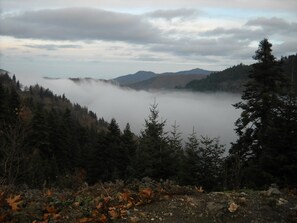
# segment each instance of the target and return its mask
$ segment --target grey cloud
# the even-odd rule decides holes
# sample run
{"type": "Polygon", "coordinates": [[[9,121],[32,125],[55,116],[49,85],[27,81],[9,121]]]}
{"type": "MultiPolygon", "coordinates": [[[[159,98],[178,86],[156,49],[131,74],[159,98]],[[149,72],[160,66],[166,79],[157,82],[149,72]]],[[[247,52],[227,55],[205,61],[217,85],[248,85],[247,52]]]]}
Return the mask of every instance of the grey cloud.
{"type": "Polygon", "coordinates": [[[159,45],[155,45],[151,47],[152,50],[157,51],[161,51],[161,52],[165,51],[173,53],[179,56],[220,56],[225,57],[232,56],[236,57],[240,56],[240,57],[244,56],[246,52],[243,48],[247,46],[247,44],[239,43],[241,42],[233,39],[234,38],[229,38],[223,37],[225,38],[210,38],[192,39],[186,38],[180,39],[174,42],[174,41],[169,44],[159,45]]]}
{"type": "Polygon", "coordinates": [[[137,57],[133,59],[136,59],[134,60],[143,61],[148,61],[155,62],[162,61],[165,59],[156,56],[154,55],[146,54],[142,54],[137,57]]]}
{"type": "Polygon", "coordinates": [[[162,10],[157,10],[146,14],[146,16],[148,16],[154,18],[162,18],[167,20],[171,20],[175,18],[185,18],[189,19],[190,18],[194,18],[203,14],[205,13],[199,10],[193,9],[181,8],[183,9],[162,10]]]}
{"type": "Polygon", "coordinates": [[[63,40],[96,40],[119,41],[123,41],[135,43],[143,43],[156,42],[161,38],[159,34],[161,31],[154,27],[148,22],[140,16],[123,13],[112,12],[98,9],[84,8],[65,8],[63,9],[42,10],[36,11],[29,11],[20,14],[1,17],[0,21],[1,29],[0,34],[20,38],[33,38],[40,39],[63,40]]]}
{"type": "Polygon", "coordinates": [[[297,22],[289,22],[281,18],[273,17],[271,18],[258,18],[248,21],[246,24],[247,27],[251,27],[253,26],[261,28],[265,33],[272,35],[278,33],[284,35],[296,35],[297,33],[297,22]]]}
{"type": "Polygon", "coordinates": [[[4,9],[13,9],[11,10],[36,7],[39,8],[49,7],[82,6],[106,7],[109,8],[113,7],[122,8],[120,7],[129,8],[146,7],[150,8],[153,6],[157,8],[163,8],[168,6],[177,8],[186,7],[213,7],[220,8],[220,7],[232,9],[240,8],[241,9],[260,9],[271,10],[269,9],[278,10],[289,10],[295,13],[297,5],[297,0],[260,0],[251,0],[247,1],[239,0],[224,0],[226,1],[218,0],[182,0],[160,0],[156,1],[122,0],[74,0],[53,0],[49,1],[39,0],[27,0],[23,1],[17,0],[1,0],[0,3],[4,9]]]}
{"type": "Polygon", "coordinates": [[[167,49],[163,49],[161,45],[153,49],[155,50],[167,50],[179,55],[185,55],[190,54],[194,55],[217,56],[223,56],[237,58],[248,59],[253,53],[253,48],[249,45],[254,41],[259,41],[266,37],[270,39],[276,38],[278,41],[282,41],[282,44],[275,45],[277,56],[283,55],[296,52],[296,49],[291,47],[296,45],[297,26],[297,22],[289,22],[280,18],[272,17],[274,18],[257,18],[249,21],[240,28],[231,28],[229,29],[220,27],[204,32],[198,33],[197,39],[189,39],[183,38],[177,41],[180,43],[171,44],[167,49]]]}
{"type": "Polygon", "coordinates": [[[274,17],[272,18],[258,18],[250,20],[243,26],[240,28],[234,28],[228,29],[220,27],[203,33],[200,35],[205,36],[211,36],[220,38],[222,36],[227,36],[232,37],[236,40],[247,41],[252,41],[278,34],[282,36],[282,38],[286,38],[290,35],[294,34],[294,37],[297,33],[297,23],[293,22],[291,23],[283,19],[274,17]]]}
{"type": "Polygon", "coordinates": [[[274,51],[279,55],[285,56],[291,54],[296,54],[297,52],[297,42],[296,38],[289,40],[281,44],[277,45],[274,46],[274,51]]]}
{"type": "Polygon", "coordinates": [[[67,44],[63,45],[65,44],[60,45],[54,44],[28,44],[23,46],[26,46],[24,47],[39,49],[43,49],[51,51],[61,49],[59,48],[66,49],[77,48],[81,48],[81,46],[79,45],[68,44],[66,45],[67,44]]]}
{"type": "Polygon", "coordinates": [[[247,27],[237,28],[232,28],[228,29],[220,27],[200,34],[201,36],[206,37],[211,37],[222,38],[231,37],[235,39],[233,40],[250,41],[257,40],[260,38],[258,37],[263,37],[264,31],[262,30],[253,30],[247,27]]]}

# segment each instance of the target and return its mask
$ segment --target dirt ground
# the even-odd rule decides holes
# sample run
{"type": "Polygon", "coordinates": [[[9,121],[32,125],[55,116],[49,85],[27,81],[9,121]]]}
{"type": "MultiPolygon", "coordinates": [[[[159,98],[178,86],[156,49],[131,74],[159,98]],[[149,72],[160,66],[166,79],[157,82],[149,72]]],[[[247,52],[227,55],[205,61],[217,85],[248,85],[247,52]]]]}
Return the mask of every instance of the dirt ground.
{"type": "MultiPolygon", "coordinates": [[[[131,210],[130,215],[135,217],[138,222],[148,223],[149,222],[187,223],[210,223],[214,222],[239,223],[274,223],[290,223],[297,223],[297,203],[296,196],[290,195],[278,195],[266,196],[259,192],[240,193],[230,192],[217,192],[217,193],[186,195],[179,195],[168,197],[160,201],[135,208],[131,210]],[[230,208],[233,202],[234,209],[230,208]]],[[[128,220],[121,222],[130,222],[128,220]]]]}
{"type": "Polygon", "coordinates": [[[122,182],[99,184],[92,186],[84,185],[75,189],[69,189],[49,188],[37,189],[4,187],[0,187],[0,222],[43,223],[61,222],[78,223],[89,223],[93,222],[102,223],[211,223],[215,222],[224,223],[297,223],[297,189],[292,190],[271,188],[264,191],[242,190],[237,192],[233,191],[215,192],[207,193],[200,187],[182,187],[170,182],[159,183],[149,180],[126,184],[122,182]]]}

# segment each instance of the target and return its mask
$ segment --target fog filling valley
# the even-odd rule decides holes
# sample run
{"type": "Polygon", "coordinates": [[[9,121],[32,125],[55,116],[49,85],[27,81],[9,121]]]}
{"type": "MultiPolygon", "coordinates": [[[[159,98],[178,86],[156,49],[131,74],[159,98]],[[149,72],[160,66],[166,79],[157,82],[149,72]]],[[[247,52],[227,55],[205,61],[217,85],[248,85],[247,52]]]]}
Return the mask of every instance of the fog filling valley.
{"type": "Polygon", "coordinates": [[[64,94],[73,103],[77,103],[96,113],[98,118],[103,117],[108,123],[114,117],[122,131],[129,122],[132,131],[137,135],[144,129],[145,119],[147,119],[150,113],[149,109],[155,100],[158,105],[159,115],[159,120],[166,120],[166,131],[170,132],[175,122],[179,126],[178,130],[182,133],[182,137],[185,141],[189,135],[193,132],[193,126],[198,136],[220,137],[220,143],[225,144],[228,149],[230,146],[230,142],[234,142],[237,139],[234,131],[234,122],[240,116],[240,111],[234,109],[232,105],[240,100],[240,95],[223,93],[205,93],[178,91],[137,91],[126,88],[122,88],[105,82],[90,80],[84,80],[77,83],[67,79],[42,79],[37,77],[30,80],[26,76],[22,77],[16,76],[26,86],[33,85],[37,83],[45,88],[49,88],[55,94],[60,95],[64,94]]]}

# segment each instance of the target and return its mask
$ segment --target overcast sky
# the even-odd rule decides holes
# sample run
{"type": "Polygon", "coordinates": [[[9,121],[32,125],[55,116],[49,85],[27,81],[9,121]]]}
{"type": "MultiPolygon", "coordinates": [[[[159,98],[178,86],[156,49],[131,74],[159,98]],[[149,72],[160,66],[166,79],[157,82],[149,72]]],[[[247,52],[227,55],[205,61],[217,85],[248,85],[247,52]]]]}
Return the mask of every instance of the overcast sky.
{"type": "Polygon", "coordinates": [[[180,0],[153,0],[149,1],[129,0],[56,0],[47,1],[41,0],[0,0],[0,67],[17,74],[57,77],[79,77],[85,76],[107,79],[141,70],[150,70],[156,72],[174,71],[190,69],[199,67],[210,70],[220,70],[239,63],[251,64],[252,58],[260,40],[267,37],[273,44],[274,54],[278,57],[297,53],[297,0],[291,0],[180,0]]]}

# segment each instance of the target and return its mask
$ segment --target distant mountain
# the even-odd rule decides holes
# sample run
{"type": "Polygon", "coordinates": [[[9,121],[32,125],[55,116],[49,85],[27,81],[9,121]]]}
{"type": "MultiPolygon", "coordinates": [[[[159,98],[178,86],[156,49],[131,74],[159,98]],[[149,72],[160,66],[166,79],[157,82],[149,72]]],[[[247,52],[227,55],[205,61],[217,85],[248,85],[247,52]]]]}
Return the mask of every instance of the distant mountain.
{"type": "Polygon", "coordinates": [[[175,72],[168,72],[160,74],[162,75],[193,75],[197,74],[204,75],[209,75],[209,74],[214,72],[215,71],[210,71],[198,68],[190,70],[175,72]]]}
{"type": "Polygon", "coordinates": [[[128,85],[126,86],[137,90],[162,89],[169,89],[180,88],[184,88],[187,83],[193,80],[200,80],[206,77],[204,74],[190,74],[186,75],[182,74],[178,75],[179,74],[167,75],[163,75],[163,74],[156,77],[151,78],[143,81],[128,85]]]}
{"type": "Polygon", "coordinates": [[[130,74],[118,77],[112,80],[116,82],[123,86],[125,85],[129,85],[138,82],[150,79],[151,78],[158,76],[159,75],[155,73],[150,71],[139,71],[134,74],[130,74]]]}
{"type": "Polygon", "coordinates": [[[166,89],[170,88],[171,89],[177,87],[184,87],[189,81],[194,80],[205,78],[205,76],[211,73],[212,71],[205,70],[198,68],[190,70],[175,72],[167,72],[159,74],[149,71],[138,71],[138,73],[121,76],[112,80],[123,86],[127,86],[138,90],[143,89],[166,89]]]}

